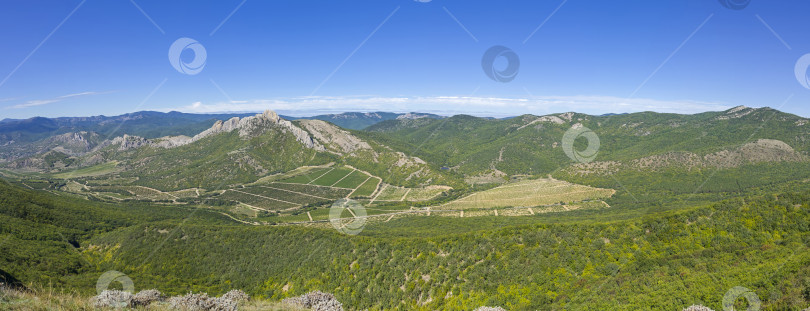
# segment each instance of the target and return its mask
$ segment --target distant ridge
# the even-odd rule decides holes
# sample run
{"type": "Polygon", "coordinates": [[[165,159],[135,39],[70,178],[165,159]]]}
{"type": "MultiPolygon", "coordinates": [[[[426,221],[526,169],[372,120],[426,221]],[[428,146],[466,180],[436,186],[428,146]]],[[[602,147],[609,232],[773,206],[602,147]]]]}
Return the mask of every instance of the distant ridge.
{"type": "Polygon", "coordinates": [[[361,130],[383,121],[401,119],[418,119],[422,118],[441,119],[446,118],[436,114],[412,112],[406,113],[376,112],[346,112],[338,114],[332,114],[318,115],[310,117],[297,117],[281,116],[284,118],[290,120],[303,119],[320,120],[329,122],[344,128],[356,130],[361,130]]]}

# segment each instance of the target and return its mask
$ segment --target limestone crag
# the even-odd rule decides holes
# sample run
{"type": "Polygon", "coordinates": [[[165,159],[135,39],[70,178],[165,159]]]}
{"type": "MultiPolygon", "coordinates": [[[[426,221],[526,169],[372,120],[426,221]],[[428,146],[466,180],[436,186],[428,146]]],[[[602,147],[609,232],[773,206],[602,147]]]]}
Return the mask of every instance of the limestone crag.
{"type": "Polygon", "coordinates": [[[295,136],[297,141],[301,142],[305,147],[323,151],[325,149],[305,131],[290,122],[279,117],[274,111],[266,110],[264,113],[249,117],[244,118],[234,117],[226,121],[218,121],[210,128],[196,135],[189,140],[185,141],[178,141],[177,143],[188,144],[211,135],[232,131],[238,129],[240,137],[245,138],[253,137],[262,134],[269,128],[276,126],[287,132],[295,136]]]}
{"type": "Polygon", "coordinates": [[[119,150],[123,151],[147,145],[163,148],[172,148],[190,144],[204,138],[214,135],[239,130],[240,137],[244,139],[255,137],[264,133],[269,129],[276,128],[291,134],[301,143],[308,148],[315,149],[321,151],[325,150],[323,146],[306,132],[289,121],[281,118],[274,111],[266,110],[265,112],[257,115],[243,118],[235,117],[225,121],[219,120],[208,129],[192,137],[184,136],[168,136],[150,140],[141,137],[125,135],[114,139],[111,144],[120,144],[119,150]]]}
{"type": "Polygon", "coordinates": [[[118,144],[120,145],[118,150],[123,151],[138,148],[146,145],[150,145],[151,141],[142,137],[136,136],[132,136],[125,134],[123,136],[114,138],[111,144],[118,144]]]}

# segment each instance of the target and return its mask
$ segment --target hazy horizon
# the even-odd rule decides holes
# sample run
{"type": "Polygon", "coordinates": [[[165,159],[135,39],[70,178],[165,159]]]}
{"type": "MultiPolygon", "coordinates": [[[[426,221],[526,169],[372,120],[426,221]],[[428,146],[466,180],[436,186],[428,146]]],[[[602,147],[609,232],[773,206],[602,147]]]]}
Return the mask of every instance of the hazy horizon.
{"type": "Polygon", "coordinates": [[[15,2],[0,14],[0,25],[19,30],[0,35],[7,46],[0,53],[0,118],[50,117],[99,114],[112,115],[141,110],[197,112],[274,110],[281,111],[356,111],[360,110],[433,111],[442,113],[499,116],[575,111],[594,115],[646,111],[688,113],[717,110],[742,105],[753,107],[768,106],[799,115],[810,116],[810,90],[803,55],[810,53],[810,43],[805,42],[801,13],[810,7],[809,3],[795,0],[777,3],[754,0],[742,10],[729,9],[717,1],[636,3],[629,5],[567,1],[500,3],[460,1],[420,1],[328,3],[229,1],[212,3],[88,2],[75,0],[41,5],[36,2],[15,2]]]}

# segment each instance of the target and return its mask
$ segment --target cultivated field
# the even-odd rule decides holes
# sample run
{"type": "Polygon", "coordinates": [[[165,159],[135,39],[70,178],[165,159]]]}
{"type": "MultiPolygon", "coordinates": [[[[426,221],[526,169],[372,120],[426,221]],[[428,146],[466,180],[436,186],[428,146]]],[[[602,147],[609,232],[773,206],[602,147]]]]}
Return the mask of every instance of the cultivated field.
{"type": "MultiPolygon", "coordinates": [[[[373,194],[376,189],[380,179],[349,167],[330,167],[328,168],[315,168],[307,170],[298,175],[272,182],[258,182],[248,186],[229,189],[214,198],[238,202],[259,209],[274,211],[288,210],[301,207],[309,206],[328,205],[340,198],[353,197],[367,197],[373,194]]],[[[295,214],[295,220],[308,220],[308,215],[295,214]]]]}
{"type": "Polygon", "coordinates": [[[522,181],[508,184],[484,191],[475,193],[440,206],[435,209],[466,209],[508,207],[527,207],[547,205],[563,202],[569,203],[587,200],[607,198],[614,194],[616,190],[596,188],[550,179],[540,179],[522,181]]]}
{"type": "Polygon", "coordinates": [[[384,185],[374,199],[375,202],[410,201],[408,202],[426,201],[434,198],[443,192],[452,188],[443,186],[429,186],[425,188],[410,188],[398,187],[390,185],[384,185]]]}

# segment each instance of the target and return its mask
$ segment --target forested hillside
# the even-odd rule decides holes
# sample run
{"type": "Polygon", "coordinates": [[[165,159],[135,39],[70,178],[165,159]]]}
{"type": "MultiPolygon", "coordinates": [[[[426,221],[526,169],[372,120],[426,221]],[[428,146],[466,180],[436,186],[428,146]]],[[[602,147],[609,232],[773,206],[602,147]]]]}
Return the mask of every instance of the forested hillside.
{"type": "Polygon", "coordinates": [[[275,300],[317,289],[334,293],[350,310],[385,308],[469,310],[481,305],[500,305],[511,310],[536,309],[609,309],[622,310],[655,309],[675,310],[697,303],[719,309],[722,296],[729,288],[742,284],[756,292],[763,301],[763,310],[806,308],[810,277],[808,249],[810,222],[810,193],[793,191],[728,200],[715,204],[623,220],[585,221],[567,220],[562,214],[531,217],[511,224],[484,218],[400,220],[370,226],[368,233],[351,238],[331,230],[291,227],[255,227],[240,225],[202,211],[190,213],[188,209],[127,204],[120,207],[58,197],[46,192],[26,190],[3,183],[3,234],[4,271],[23,282],[63,284],[89,294],[98,274],[111,269],[122,271],[132,278],[138,288],[155,288],[175,294],[193,290],[218,294],[237,287],[261,298],[275,300]],[[386,234],[387,230],[412,232],[412,236],[401,238],[386,234]],[[24,229],[37,223],[37,235],[24,229]],[[456,232],[456,225],[467,229],[456,232]]]}

